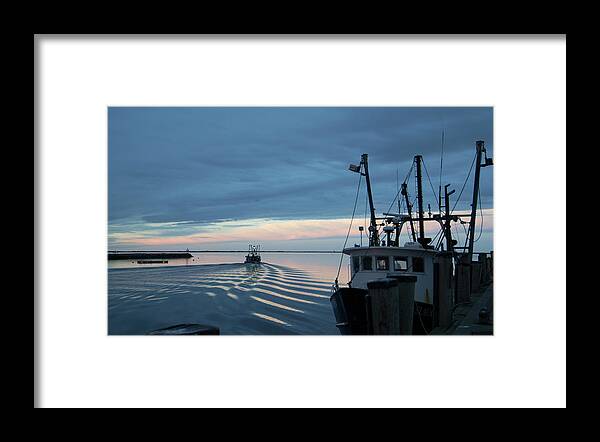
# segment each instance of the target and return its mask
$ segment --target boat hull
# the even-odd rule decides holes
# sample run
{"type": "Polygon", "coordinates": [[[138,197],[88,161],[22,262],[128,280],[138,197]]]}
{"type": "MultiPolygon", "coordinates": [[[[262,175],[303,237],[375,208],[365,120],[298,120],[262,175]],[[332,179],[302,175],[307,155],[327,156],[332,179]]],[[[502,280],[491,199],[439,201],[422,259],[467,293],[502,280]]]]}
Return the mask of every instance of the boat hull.
{"type": "MultiPolygon", "coordinates": [[[[370,321],[371,311],[368,294],[368,290],[356,288],[340,288],[332,295],[330,299],[336,321],[336,325],[341,335],[373,335],[373,328],[370,321]]],[[[412,335],[425,335],[430,333],[433,327],[433,305],[416,301],[415,302],[413,313],[412,330],[412,335]]]]}
{"type": "Polygon", "coordinates": [[[342,335],[366,335],[370,334],[368,329],[367,308],[367,299],[368,291],[363,289],[351,288],[340,288],[330,298],[336,320],[336,326],[342,335]]]}

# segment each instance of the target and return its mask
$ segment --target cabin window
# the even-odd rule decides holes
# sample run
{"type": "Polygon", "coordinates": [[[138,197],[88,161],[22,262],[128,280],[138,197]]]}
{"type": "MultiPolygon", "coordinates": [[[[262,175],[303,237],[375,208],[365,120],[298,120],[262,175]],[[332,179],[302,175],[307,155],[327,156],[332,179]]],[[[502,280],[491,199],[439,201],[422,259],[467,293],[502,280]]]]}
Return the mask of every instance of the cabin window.
{"type": "Polygon", "coordinates": [[[394,259],[394,270],[397,271],[407,271],[408,269],[408,258],[406,257],[401,257],[395,256],[394,259]]]}
{"type": "Polygon", "coordinates": [[[363,270],[370,271],[374,270],[373,269],[372,262],[372,257],[368,256],[366,256],[362,258],[363,268],[363,270]]]}
{"type": "Polygon", "coordinates": [[[377,270],[389,270],[389,261],[388,257],[384,256],[380,256],[376,258],[377,268],[377,270]]]}
{"type": "Polygon", "coordinates": [[[353,256],[352,259],[353,272],[355,273],[359,272],[360,268],[360,257],[358,256],[353,256]]]}
{"type": "Polygon", "coordinates": [[[412,269],[414,272],[418,272],[423,273],[424,271],[424,259],[421,257],[413,257],[412,260],[412,269]]]}

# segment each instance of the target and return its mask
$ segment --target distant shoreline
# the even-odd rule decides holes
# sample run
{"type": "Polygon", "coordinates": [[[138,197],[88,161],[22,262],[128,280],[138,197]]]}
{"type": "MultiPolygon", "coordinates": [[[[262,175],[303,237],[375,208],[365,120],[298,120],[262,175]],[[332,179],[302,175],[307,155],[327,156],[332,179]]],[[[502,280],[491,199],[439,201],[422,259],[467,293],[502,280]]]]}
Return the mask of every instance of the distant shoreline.
{"type": "MultiPolygon", "coordinates": [[[[249,251],[247,250],[171,250],[167,251],[163,250],[145,250],[141,251],[137,250],[108,250],[108,254],[133,254],[156,253],[168,254],[169,253],[242,253],[246,253],[249,251]]],[[[331,250],[326,251],[312,250],[298,250],[300,251],[292,250],[261,250],[260,253],[341,253],[341,251],[331,250]]]]}

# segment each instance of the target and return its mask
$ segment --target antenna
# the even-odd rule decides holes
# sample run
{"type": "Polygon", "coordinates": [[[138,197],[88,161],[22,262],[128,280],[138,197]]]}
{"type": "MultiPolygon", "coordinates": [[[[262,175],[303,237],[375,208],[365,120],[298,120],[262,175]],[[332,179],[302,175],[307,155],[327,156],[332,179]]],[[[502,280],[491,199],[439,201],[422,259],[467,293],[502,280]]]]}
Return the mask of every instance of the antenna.
{"type": "MultiPolygon", "coordinates": [[[[399,181],[399,172],[397,167],[396,173],[397,189],[397,196],[400,192],[399,181]]],[[[398,213],[400,213],[400,210],[401,202],[400,198],[397,199],[398,205],[398,213]]]]}
{"type": "Polygon", "coordinates": [[[441,217],[441,210],[442,202],[441,197],[442,199],[441,192],[442,187],[443,165],[444,146],[445,138],[445,130],[442,130],[441,141],[441,146],[440,167],[439,181],[438,196],[438,204],[440,215],[441,217]]]}

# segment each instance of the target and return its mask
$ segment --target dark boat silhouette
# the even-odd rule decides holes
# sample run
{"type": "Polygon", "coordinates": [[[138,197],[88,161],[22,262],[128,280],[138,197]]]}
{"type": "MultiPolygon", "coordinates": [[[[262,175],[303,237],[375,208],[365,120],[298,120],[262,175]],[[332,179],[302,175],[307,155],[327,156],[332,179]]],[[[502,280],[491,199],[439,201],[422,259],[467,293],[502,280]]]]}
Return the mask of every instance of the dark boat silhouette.
{"type": "Polygon", "coordinates": [[[261,262],[260,249],[260,245],[254,245],[256,246],[249,245],[248,253],[245,258],[245,263],[260,264],[261,262]]]}

